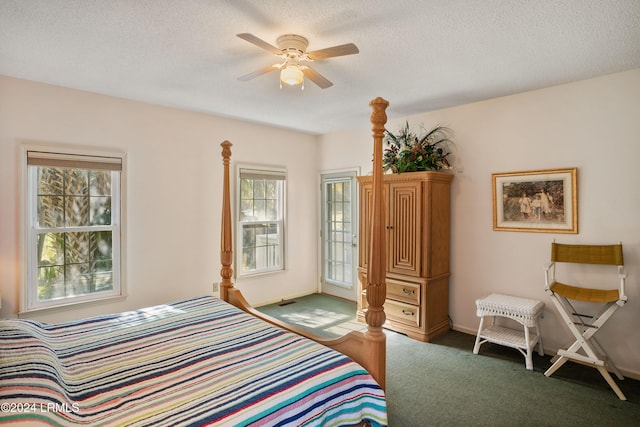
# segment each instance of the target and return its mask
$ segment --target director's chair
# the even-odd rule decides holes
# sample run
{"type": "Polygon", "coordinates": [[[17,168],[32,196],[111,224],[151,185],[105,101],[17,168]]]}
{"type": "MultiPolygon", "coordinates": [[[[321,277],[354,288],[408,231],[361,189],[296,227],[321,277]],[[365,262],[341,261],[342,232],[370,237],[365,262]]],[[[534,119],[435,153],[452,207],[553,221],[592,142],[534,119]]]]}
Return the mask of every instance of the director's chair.
{"type": "Polygon", "coordinates": [[[584,364],[596,368],[621,400],[627,399],[611,376],[609,371],[615,373],[619,380],[624,380],[623,376],[606,354],[594,336],[617,309],[623,306],[627,301],[624,288],[626,276],[623,259],[622,244],[610,245],[580,245],[560,244],[553,242],[551,250],[551,262],[545,267],[545,290],[550,296],[561,316],[575,338],[575,342],[566,349],[560,349],[552,361],[555,363],[543,374],[549,377],[568,360],[584,364]],[[616,266],[618,271],[618,285],[616,289],[593,289],[570,285],[556,281],[556,263],[595,264],[616,266]],[[584,314],[577,311],[571,300],[595,304],[601,309],[596,314],[584,314]]]}

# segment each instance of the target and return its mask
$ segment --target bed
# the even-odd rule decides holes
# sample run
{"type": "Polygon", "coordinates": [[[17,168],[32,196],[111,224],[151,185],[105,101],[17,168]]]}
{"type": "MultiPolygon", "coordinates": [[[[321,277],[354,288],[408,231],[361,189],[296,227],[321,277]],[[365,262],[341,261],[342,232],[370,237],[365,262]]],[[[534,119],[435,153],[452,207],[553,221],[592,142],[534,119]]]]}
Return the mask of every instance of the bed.
{"type": "Polygon", "coordinates": [[[386,418],[384,395],[365,370],[343,355],[290,332],[272,326],[214,297],[205,296],[125,313],[97,317],[53,325],[23,320],[6,320],[2,322],[2,388],[0,395],[3,421],[45,421],[53,425],[120,425],[143,426],[173,425],[351,425],[365,420],[374,425],[384,425],[386,418]]]}
{"type": "MultiPolygon", "coordinates": [[[[230,142],[222,142],[224,177],[221,241],[221,297],[203,296],[128,312],[89,318],[57,324],[48,324],[22,319],[0,319],[0,424],[13,423],[21,425],[154,426],[162,425],[303,426],[387,425],[385,393],[385,336],[382,328],[385,318],[383,304],[385,295],[384,264],[384,240],[382,221],[374,221],[371,257],[382,256],[379,270],[371,269],[367,291],[369,306],[366,333],[353,332],[334,340],[323,339],[264,315],[250,306],[240,291],[233,286],[231,263],[232,258],[229,183],[230,142]]],[[[379,214],[384,212],[382,202],[382,135],[384,130],[386,101],[377,98],[371,102],[374,139],[374,177],[379,176],[379,214]]],[[[370,266],[380,262],[378,257],[370,266]]]]}

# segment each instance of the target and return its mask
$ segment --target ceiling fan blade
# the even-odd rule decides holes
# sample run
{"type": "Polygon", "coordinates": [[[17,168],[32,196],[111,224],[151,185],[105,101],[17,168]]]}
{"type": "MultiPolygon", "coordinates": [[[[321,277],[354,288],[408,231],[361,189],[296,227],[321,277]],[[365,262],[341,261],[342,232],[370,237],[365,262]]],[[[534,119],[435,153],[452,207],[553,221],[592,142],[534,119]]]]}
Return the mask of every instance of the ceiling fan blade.
{"type": "Polygon", "coordinates": [[[241,33],[236,36],[255,45],[274,54],[279,55],[283,52],[276,47],[257,37],[249,33],[241,33]]]}
{"type": "Polygon", "coordinates": [[[320,88],[325,89],[332,86],[333,83],[317,72],[311,68],[305,66],[302,70],[304,75],[320,87],[320,88]]]}
{"type": "Polygon", "coordinates": [[[355,54],[360,53],[356,45],[352,43],[348,43],[350,44],[346,44],[323,49],[310,52],[307,52],[307,57],[312,60],[324,59],[334,57],[355,54]]]}
{"type": "Polygon", "coordinates": [[[238,80],[245,81],[247,81],[255,78],[259,76],[280,68],[280,64],[274,64],[248,74],[242,76],[238,78],[238,80]]]}

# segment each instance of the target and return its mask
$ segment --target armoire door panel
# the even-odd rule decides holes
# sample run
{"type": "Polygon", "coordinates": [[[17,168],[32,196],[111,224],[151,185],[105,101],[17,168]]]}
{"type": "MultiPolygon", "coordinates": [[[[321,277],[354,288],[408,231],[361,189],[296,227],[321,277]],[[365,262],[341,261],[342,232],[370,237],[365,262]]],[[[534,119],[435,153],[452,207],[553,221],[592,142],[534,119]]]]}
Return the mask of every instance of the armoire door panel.
{"type": "Polygon", "coordinates": [[[359,209],[359,267],[368,268],[370,245],[371,247],[371,218],[373,199],[372,184],[370,183],[360,185],[359,201],[360,199],[359,209]]]}
{"type": "MultiPolygon", "coordinates": [[[[358,258],[360,267],[367,268],[369,261],[371,241],[371,217],[373,202],[373,190],[371,182],[365,183],[360,182],[359,207],[359,253],[358,258]]],[[[389,224],[388,202],[385,202],[385,211],[386,223],[389,224]]],[[[386,244],[389,246],[389,227],[387,226],[386,244]]],[[[387,184],[383,188],[384,197],[386,201],[387,188],[387,184]]],[[[387,263],[389,263],[389,255],[387,255],[387,263]]]]}
{"type": "Polygon", "coordinates": [[[449,183],[435,182],[428,182],[426,189],[428,196],[424,198],[425,225],[424,229],[422,245],[424,248],[422,264],[425,270],[424,273],[425,277],[435,277],[449,272],[450,236],[450,194],[449,183]]]}
{"type": "Polygon", "coordinates": [[[389,272],[420,276],[420,259],[422,251],[421,224],[422,199],[421,194],[421,182],[409,182],[390,183],[389,190],[391,204],[389,211],[390,248],[388,260],[389,264],[388,268],[389,272]]]}

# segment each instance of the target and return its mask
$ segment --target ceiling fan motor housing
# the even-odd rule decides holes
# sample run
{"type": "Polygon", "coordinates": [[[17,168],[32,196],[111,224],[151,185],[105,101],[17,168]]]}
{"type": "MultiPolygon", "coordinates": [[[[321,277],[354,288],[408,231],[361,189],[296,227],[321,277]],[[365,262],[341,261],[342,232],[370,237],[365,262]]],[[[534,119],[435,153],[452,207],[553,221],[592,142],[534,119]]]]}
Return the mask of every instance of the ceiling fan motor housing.
{"type": "Polygon", "coordinates": [[[308,45],[308,40],[301,36],[293,34],[286,34],[278,37],[277,42],[278,47],[283,51],[283,54],[292,54],[295,56],[300,56],[305,53],[308,45]]]}

